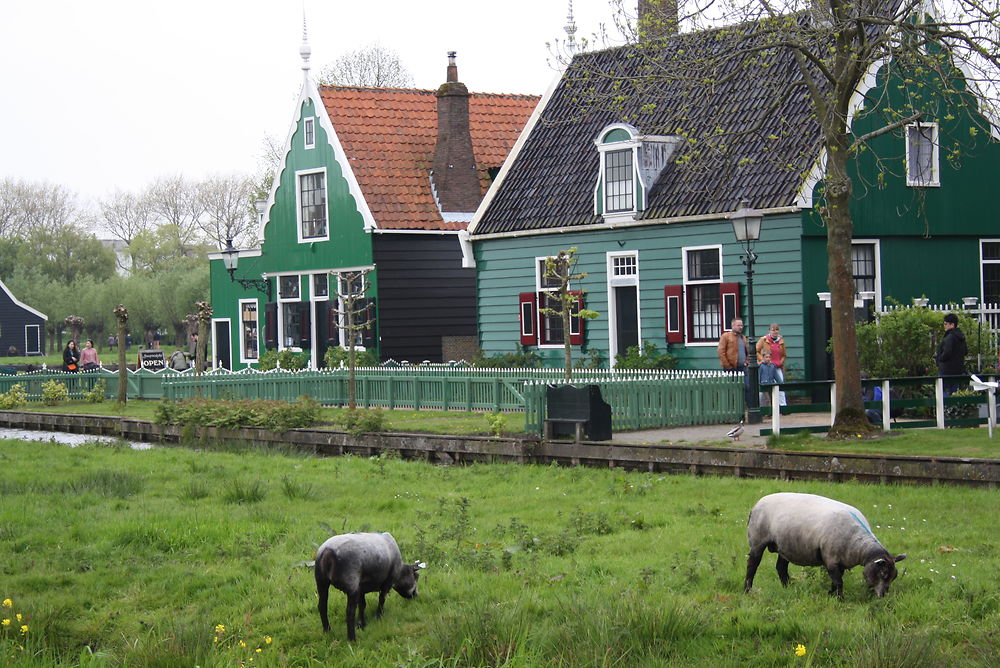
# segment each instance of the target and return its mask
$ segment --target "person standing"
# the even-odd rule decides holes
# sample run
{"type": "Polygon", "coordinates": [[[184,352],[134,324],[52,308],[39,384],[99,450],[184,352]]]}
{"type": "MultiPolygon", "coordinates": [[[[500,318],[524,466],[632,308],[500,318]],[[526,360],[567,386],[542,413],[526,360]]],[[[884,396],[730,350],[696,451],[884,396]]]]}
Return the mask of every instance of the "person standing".
{"type": "MultiPolygon", "coordinates": [[[[776,323],[771,323],[768,334],[760,338],[756,344],[756,352],[758,364],[762,364],[764,351],[769,351],[771,362],[775,368],[775,383],[784,384],[783,370],[786,357],[786,347],[785,342],[780,333],[780,326],[776,323]]],[[[784,407],[786,403],[785,391],[779,391],[779,404],[784,407]]]]}
{"type": "MultiPolygon", "coordinates": [[[[965,374],[965,359],[967,352],[967,346],[964,334],[958,326],[958,317],[953,313],[949,313],[943,317],[945,334],[938,347],[935,357],[940,376],[953,376],[965,374]]],[[[946,381],[944,383],[944,396],[950,396],[957,388],[959,384],[955,381],[946,381]]]]}
{"type": "Polygon", "coordinates": [[[721,365],[724,370],[743,373],[745,386],[744,391],[746,407],[751,405],[751,392],[749,374],[745,374],[748,357],[750,353],[747,339],[743,334],[743,320],[735,317],[731,322],[731,329],[723,333],[720,339],[717,352],[721,365]]]}
{"type": "Polygon", "coordinates": [[[67,345],[63,352],[64,365],[62,370],[69,372],[77,372],[79,368],[80,356],[80,352],[75,341],[71,339],[67,344],[67,345]]]}
{"type": "Polygon", "coordinates": [[[92,339],[88,339],[85,344],[84,350],[80,351],[79,361],[83,371],[89,371],[97,369],[100,367],[100,363],[97,352],[94,346],[92,339]]]}

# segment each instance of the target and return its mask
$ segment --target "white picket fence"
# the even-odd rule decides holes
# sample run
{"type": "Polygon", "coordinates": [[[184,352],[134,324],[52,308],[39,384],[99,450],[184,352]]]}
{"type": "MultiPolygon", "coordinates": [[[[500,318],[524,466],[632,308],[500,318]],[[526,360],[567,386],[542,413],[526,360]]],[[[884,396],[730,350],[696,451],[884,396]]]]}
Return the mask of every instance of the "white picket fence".
{"type": "Polygon", "coordinates": [[[967,306],[963,303],[935,304],[928,304],[927,300],[913,299],[913,306],[903,305],[894,305],[884,306],[875,313],[876,317],[886,313],[914,307],[922,307],[932,311],[946,313],[950,312],[959,313],[973,317],[978,321],[986,325],[990,333],[989,347],[995,350],[1000,349],[1000,303],[986,303],[973,306],[967,306]]]}

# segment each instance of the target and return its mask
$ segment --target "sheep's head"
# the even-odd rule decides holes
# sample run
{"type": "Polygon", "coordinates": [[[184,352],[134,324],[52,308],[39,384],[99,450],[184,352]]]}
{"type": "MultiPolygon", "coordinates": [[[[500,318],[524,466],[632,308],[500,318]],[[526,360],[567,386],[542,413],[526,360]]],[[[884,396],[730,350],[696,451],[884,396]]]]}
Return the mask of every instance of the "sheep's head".
{"type": "Polygon", "coordinates": [[[418,562],[413,564],[403,564],[400,568],[393,588],[403,597],[409,599],[417,596],[417,582],[419,578],[419,571],[427,566],[425,562],[418,562]]]}
{"type": "Polygon", "coordinates": [[[883,597],[888,591],[890,585],[897,576],[896,562],[901,561],[906,558],[907,554],[902,554],[895,557],[889,556],[881,557],[865,565],[863,574],[866,581],[876,596],[883,597]]]}

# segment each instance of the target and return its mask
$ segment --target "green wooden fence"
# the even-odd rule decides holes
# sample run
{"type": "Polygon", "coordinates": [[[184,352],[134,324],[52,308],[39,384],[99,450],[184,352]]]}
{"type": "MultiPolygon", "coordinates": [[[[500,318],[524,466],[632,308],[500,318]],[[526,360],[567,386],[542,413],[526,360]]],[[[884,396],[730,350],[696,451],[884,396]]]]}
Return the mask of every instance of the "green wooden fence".
{"type": "MultiPolygon", "coordinates": [[[[40,401],[42,397],[42,384],[54,380],[64,384],[67,388],[70,399],[82,399],[86,393],[90,392],[99,380],[104,379],[106,387],[105,397],[111,399],[117,396],[119,377],[118,373],[102,369],[88,372],[71,373],[55,370],[41,370],[15,375],[0,375],[0,393],[7,393],[13,385],[20,384],[27,394],[29,401],[40,401]]],[[[136,371],[127,370],[127,398],[132,399],[159,399],[163,397],[163,378],[180,377],[190,373],[165,370],[155,372],[144,369],[136,371]]]]}

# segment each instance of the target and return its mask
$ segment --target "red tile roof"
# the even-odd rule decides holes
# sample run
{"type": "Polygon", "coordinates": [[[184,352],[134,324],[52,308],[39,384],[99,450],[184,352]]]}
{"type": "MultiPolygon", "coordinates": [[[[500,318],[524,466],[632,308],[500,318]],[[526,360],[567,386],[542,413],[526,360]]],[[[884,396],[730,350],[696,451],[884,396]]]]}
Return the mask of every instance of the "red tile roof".
{"type": "MultiPolygon", "coordinates": [[[[429,176],[437,135],[437,98],[433,90],[320,86],[321,97],[378,227],[384,229],[456,230],[466,228],[468,222],[444,222],[432,195],[429,176]]],[[[500,167],[539,100],[539,96],[525,95],[470,93],[470,129],[475,157],[484,193],[489,181],[486,170],[500,167]]]]}

